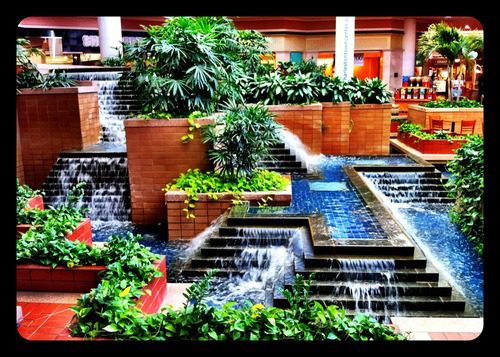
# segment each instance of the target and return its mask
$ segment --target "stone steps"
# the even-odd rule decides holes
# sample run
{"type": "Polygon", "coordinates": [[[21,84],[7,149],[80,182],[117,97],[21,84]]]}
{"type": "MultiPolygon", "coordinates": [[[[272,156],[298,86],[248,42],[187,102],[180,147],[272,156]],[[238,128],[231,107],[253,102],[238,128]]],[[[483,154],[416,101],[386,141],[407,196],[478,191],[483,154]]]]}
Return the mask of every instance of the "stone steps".
{"type": "MultiPolygon", "coordinates": [[[[371,284],[371,288],[374,292],[374,296],[383,297],[391,296],[397,293],[398,296],[435,296],[450,297],[452,294],[452,289],[450,285],[442,282],[396,282],[390,285],[371,284]]],[[[338,293],[341,295],[348,293],[351,289],[355,289],[358,287],[368,286],[365,281],[350,281],[348,285],[341,281],[320,281],[316,280],[311,282],[311,294],[317,296],[338,293]]],[[[284,288],[291,290],[293,285],[287,283],[284,288]]]]}
{"type": "Polygon", "coordinates": [[[439,281],[439,273],[436,271],[432,271],[428,268],[424,269],[413,268],[407,269],[396,269],[392,271],[388,270],[371,272],[367,271],[350,271],[341,269],[319,268],[306,268],[302,269],[296,269],[295,273],[308,277],[313,275],[315,280],[332,281],[347,281],[354,280],[374,282],[387,282],[389,274],[395,281],[408,282],[435,282],[439,281]]]}

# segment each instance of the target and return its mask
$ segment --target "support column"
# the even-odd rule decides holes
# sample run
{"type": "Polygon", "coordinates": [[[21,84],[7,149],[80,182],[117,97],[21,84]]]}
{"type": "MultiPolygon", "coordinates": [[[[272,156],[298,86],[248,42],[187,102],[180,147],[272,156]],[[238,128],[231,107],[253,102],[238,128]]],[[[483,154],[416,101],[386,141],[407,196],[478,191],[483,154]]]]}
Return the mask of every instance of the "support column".
{"type": "Polygon", "coordinates": [[[335,75],[345,80],[349,80],[353,76],[355,36],[355,17],[336,17],[335,51],[335,75]]]}
{"type": "Polygon", "coordinates": [[[122,38],[121,17],[98,17],[99,39],[100,55],[101,53],[101,60],[111,57],[117,57],[121,56],[122,52],[122,38]]]}
{"type": "Polygon", "coordinates": [[[408,76],[413,76],[415,73],[415,54],[416,32],[416,19],[405,19],[404,24],[403,47],[403,75],[408,76]]]}

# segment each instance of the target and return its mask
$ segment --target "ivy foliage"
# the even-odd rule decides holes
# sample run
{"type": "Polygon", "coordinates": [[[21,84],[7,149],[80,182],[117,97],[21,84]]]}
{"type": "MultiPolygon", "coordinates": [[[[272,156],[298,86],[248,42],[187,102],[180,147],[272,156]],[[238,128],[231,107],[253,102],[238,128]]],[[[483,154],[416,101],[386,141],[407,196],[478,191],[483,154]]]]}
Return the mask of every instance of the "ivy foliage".
{"type": "Polygon", "coordinates": [[[99,287],[81,298],[73,309],[76,313],[72,328],[73,335],[91,338],[102,336],[118,339],[151,340],[177,340],[258,341],[281,340],[340,340],[344,341],[393,340],[405,340],[405,336],[395,332],[393,328],[382,324],[367,315],[360,314],[351,319],[345,315],[345,311],[333,305],[325,306],[308,300],[311,281],[297,275],[292,292],[286,295],[290,305],[289,309],[266,307],[261,304],[253,304],[248,300],[242,307],[237,308],[235,302],[228,302],[221,307],[209,306],[204,300],[209,292],[211,279],[218,272],[213,270],[185,291],[186,302],[179,310],[167,305],[159,314],[144,315],[133,305],[131,289],[126,292],[109,280],[103,280],[99,287]]]}
{"type": "Polygon", "coordinates": [[[190,169],[186,172],[181,174],[178,178],[174,179],[175,183],[168,183],[162,190],[167,193],[170,190],[181,190],[185,192],[188,198],[183,202],[187,205],[183,210],[186,214],[186,218],[195,218],[193,213],[196,203],[199,199],[198,194],[203,193],[208,193],[209,197],[214,200],[218,200],[218,193],[231,193],[236,196],[240,196],[244,192],[268,191],[283,190],[290,182],[278,173],[265,170],[257,171],[250,177],[245,176],[237,178],[219,175],[213,172],[202,172],[198,169],[190,169]]]}
{"type": "Polygon", "coordinates": [[[455,199],[455,203],[450,213],[452,221],[458,224],[461,230],[472,242],[476,250],[482,255],[484,242],[484,218],[483,214],[484,202],[484,140],[479,136],[471,136],[469,141],[456,150],[456,154],[453,160],[448,163],[447,168],[452,175],[446,186],[449,192],[449,196],[455,199]]]}

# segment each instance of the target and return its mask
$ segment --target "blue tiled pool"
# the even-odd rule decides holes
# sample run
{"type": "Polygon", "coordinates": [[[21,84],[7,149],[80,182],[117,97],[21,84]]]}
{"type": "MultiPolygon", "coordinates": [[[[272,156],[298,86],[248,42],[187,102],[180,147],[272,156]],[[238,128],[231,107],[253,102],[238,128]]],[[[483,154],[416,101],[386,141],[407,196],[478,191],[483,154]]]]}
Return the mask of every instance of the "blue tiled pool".
{"type": "Polygon", "coordinates": [[[448,214],[451,204],[410,204],[389,204],[398,220],[412,236],[426,255],[441,271],[446,272],[448,281],[458,289],[478,312],[483,312],[484,287],[483,272],[483,260],[476,252],[470,242],[449,219],[448,214]]]}
{"type": "Polygon", "coordinates": [[[282,208],[275,207],[268,209],[250,208],[252,213],[286,214],[287,213],[298,214],[319,213],[324,215],[328,225],[332,239],[381,239],[387,238],[381,226],[366,206],[354,187],[350,183],[348,178],[342,168],[351,165],[410,165],[416,162],[404,156],[366,157],[342,156],[331,156],[325,158],[320,167],[320,171],[323,178],[319,180],[313,180],[301,177],[294,177],[292,181],[292,201],[290,207],[282,208]]]}

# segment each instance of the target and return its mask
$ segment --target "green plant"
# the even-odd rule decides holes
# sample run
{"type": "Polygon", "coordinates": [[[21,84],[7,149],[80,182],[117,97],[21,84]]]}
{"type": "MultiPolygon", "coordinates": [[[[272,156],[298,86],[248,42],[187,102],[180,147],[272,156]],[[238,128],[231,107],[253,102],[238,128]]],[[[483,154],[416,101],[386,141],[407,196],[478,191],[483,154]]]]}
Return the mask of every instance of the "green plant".
{"type": "Polygon", "coordinates": [[[38,195],[45,195],[41,190],[34,190],[27,185],[22,185],[19,183],[19,179],[16,178],[16,187],[17,191],[16,198],[16,204],[17,220],[19,224],[23,221],[23,217],[27,215],[29,210],[26,206],[28,200],[38,195]]]}
{"type": "Polygon", "coordinates": [[[180,140],[184,143],[187,143],[194,139],[195,130],[200,128],[201,126],[199,123],[195,122],[195,119],[204,117],[206,114],[199,111],[194,111],[189,115],[187,120],[189,125],[188,132],[188,134],[182,136],[180,140]]]}
{"type": "Polygon", "coordinates": [[[480,137],[475,135],[470,137],[469,141],[456,150],[456,154],[453,160],[448,163],[447,167],[452,176],[446,185],[450,196],[455,199],[455,203],[450,213],[451,219],[460,226],[461,231],[467,235],[474,245],[476,250],[482,255],[483,251],[484,231],[484,217],[483,213],[484,201],[484,140],[480,137]]]}
{"type": "Polygon", "coordinates": [[[204,127],[204,134],[203,143],[212,143],[213,147],[209,151],[209,156],[217,170],[221,175],[235,178],[246,176],[252,176],[259,163],[268,153],[269,146],[279,142],[278,131],[280,125],[275,122],[271,113],[269,113],[268,109],[260,105],[253,106],[232,107],[227,110],[224,115],[214,118],[214,123],[204,127]]]}
{"type": "Polygon", "coordinates": [[[446,100],[440,100],[432,101],[425,103],[421,103],[418,105],[430,108],[477,108],[482,107],[481,103],[477,101],[473,100],[470,100],[466,98],[463,98],[463,99],[453,102],[446,100]]]}
{"type": "Polygon", "coordinates": [[[60,72],[54,70],[47,75],[42,82],[34,86],[34,88],[40,88],[44,90],[48,90],[52,88],[61,87],[69,87],[76,86],[77,82],[67,77],[64,71],[60,72]]]}
{"type": "Polygon", "coordinates": [[[280,340],[351,340],[355,341],[378,340],[405,340],[406,336],[394,332],[393,328],[386,326],[363,314],[358,314],[352,319],[345,316],[345,311],[332,305],[325,308],[316,302],[305,301],[309,296],[310,279],[305,280],[297,276],[293,288],[297,295],[289,295],[291,309],[268,307],[247,301],[239,309],[234,302],[229,302],[220,307],[208,306],[204,300],[210,288],[210,281],[217,271],[212,270],[199,281],[192,284],[185,293],[186,303],[179,309],[174,309],[170,306],[165,307],[160,314],[143,315],[134,305],[133,296],[134,288],[125,281],[119,283],[112,273],[105,277],[99,286],[78,300],[78,305],[72,308],[77,313],[71,326],[73,335],[93,338],[100,336],[113,337],[117,339],[156,340],[195,340],[206,341],[210,340],[257,341],[280,340]]]}
{"type": "Polygon", "coordinates": [[[236,80],[243,75],[241,59],[241,47],[238,41],[238,33],[231,21],[225,18],[205,17],[175,17],[165,22],[164,26],[155,26],[145,27],[146,37],[134,44],[125,46],[125,54],[133,63],[130,73],[131,78],[136,82],[140,96],[144,103],[143,112],[166,112],[182,117],[195,110],[212,113],[218,104],[230,99],[240,102],[242,98],[236,80]]]}
{"type": "Polygon", "coordinates": [[[223,176],[210,172],[203,173],[198,169],[189,169],[186,173],[182,173],[178,178],[174,179],[175,183],[168,183],[162,190],[167,193],[170,190],[181,190],[185,192],[188,198],[183,202],[187,205],[183,210],[186,214],[186,218],[195,218],[193,211],[198,200],[198,193],[208,193],[210,199],[218,200],[218,193],[232,193],[237,200],[241,200],[241,192],[247,192],[264,191],[281,190],[290,182],[278,173],[264,170],[258,171],[250,177],[245,176],[237,178],[223,176]]]}
{"type": "Polygon", "coordinates": [[[43,56],[43,52],[38,49],[30,47],[30,41],[19,37],[16,41],[16,65],[19,66],[19,73],[16,73],[16,92],[20,93],[20,88],[32,88],[43,82],[43,76],[38,70],[36,66],[30,59],[31,55],[43,56]]]}
{"type": "Polygon", "coordinates": [[[389,103],[392,97],[392,93],[386,89],[387,85],[377,78],[372,79],[368,78],[361,80],[355,77],[353,77],[346,86],[348,98],[352,104],[376,104],[389,103]]]}
{"type": "Polygon", "coordinates": [[[168,120],[172,118],[172,115],[168,113],[160,112],[151,112],[149,113],[142,113],[137,115],[138,118],[141,119],[147,120],[152,119],[163,119],[168,120]]]}
{"type": "Polygon", "coordinates": [[[418,53],[428,59],[435,51],[447,59],[448,73],[449,73],[447,81],[448,91],[448,99],[452,102],[451,81],[453,77],[453,65],[456,59],[462,58],[466,59],[471,58],[472,54],[483,47],[483,38],[476,35],[465,34],[458,29],[450,26],[443,22],[436,24],[431,24],[426,31],[419,38],[417,42],[418,53]]]}

